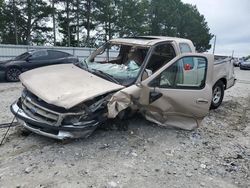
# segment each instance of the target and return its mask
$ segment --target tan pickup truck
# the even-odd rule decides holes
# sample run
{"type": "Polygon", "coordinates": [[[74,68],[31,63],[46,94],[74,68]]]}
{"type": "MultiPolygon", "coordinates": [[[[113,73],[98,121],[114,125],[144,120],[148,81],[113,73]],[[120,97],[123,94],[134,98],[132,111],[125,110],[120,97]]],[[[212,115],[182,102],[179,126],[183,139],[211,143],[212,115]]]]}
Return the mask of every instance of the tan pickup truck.
{"type": "Polygon", "coordinates": [[[77,64],[54,65],[36,69],[21,74],[20,79],[24,87],[22,95],[16,102],[11,105],[11,111],[22,123],[25,128],[38,134],[58,139],[76,138],[89,136],[96,128],[110,118],[127,118],[130,113],[141,112],[148,120],[163,126],[173,126],[188,130],[196,128],[207,114],[209,110],[219,107],[223,99],[224,91],[234,85],[235,81],[232,61],[228,58],[214,63],[214,56],[195,52],[195,48],[192,42],[186,39],[167,37],[143,36],[145,37],[124,38],[112,39],[96,50],[85,60],[77,64]]]}

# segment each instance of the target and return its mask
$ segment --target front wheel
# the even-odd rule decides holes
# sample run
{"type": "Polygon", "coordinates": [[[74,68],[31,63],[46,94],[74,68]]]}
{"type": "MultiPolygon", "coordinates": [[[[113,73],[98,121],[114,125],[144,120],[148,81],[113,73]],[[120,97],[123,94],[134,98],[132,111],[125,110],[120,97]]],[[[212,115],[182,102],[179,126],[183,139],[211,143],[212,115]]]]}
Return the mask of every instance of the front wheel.
{"type": "Polygon", "coordinates": [[[221,105],[224,95],[224,84],[220,79],[213,87],[213,96],[211,104],[210,109],[216,109],[221,105]]]}
{"type": "Polygon", "coordinates": [[[13,67],[9,68],[6,72],[6,80],[10,82],[15,82],[19,81],[19,75],[21,74],[21,70],[15,67],[13,67]]]}

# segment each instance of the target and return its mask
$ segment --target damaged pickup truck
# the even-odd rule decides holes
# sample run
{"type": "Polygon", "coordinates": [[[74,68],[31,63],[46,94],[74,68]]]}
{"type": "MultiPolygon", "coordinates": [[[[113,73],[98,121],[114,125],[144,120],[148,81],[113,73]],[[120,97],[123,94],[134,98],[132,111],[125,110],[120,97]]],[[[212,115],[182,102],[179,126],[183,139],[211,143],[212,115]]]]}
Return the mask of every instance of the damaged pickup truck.
{"type": "Polygon", "coordinates": [[[124,38],[112,39],[96,50],[86,60],[74,65],[66,64],[49,66],[32,70],[21,74],[20,79],[24,87],[21,97],[11,105],[11,110],[25,128],[38,134],[57,139],[87,137],[100,125],[110,118],[126,118],[128,113],[141,112],[148,120],[163,126],[173,126],[187,130],[191,130],[199,126],[202,120],[207,114],[209,110],[219,107],[223,99],[224,91],[234,85],[235,81],[233,68],[233,64],[228,58],[214,63],[214,55],[195,53],[195,48],[192,42],[186,39],[166,37],[144,36],[145,37],[124,38]]]}

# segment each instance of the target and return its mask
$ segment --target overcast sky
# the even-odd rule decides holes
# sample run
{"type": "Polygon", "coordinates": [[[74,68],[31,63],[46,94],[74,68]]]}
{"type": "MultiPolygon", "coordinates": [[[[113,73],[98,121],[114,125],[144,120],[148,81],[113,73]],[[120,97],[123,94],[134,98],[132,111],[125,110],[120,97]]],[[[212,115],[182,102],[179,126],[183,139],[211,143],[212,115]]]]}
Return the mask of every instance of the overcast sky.
{"type": "MultiPolygon", "coordinates": [[[[204,15],[208,24],[211,33],[217,36],[217,42],[215,52],[216,54],[227,55],[231,55],[234,49],[234,56],[243,56],[250,55],[250,0],[181,0],[185,3],[189,3],[197,6],[200,13],[204,15]]],[[[211,42],[212,44],[214,39],[212,39],[211,42]]],[[[213,50],[211,48],[210,52],[213,50]]]]}

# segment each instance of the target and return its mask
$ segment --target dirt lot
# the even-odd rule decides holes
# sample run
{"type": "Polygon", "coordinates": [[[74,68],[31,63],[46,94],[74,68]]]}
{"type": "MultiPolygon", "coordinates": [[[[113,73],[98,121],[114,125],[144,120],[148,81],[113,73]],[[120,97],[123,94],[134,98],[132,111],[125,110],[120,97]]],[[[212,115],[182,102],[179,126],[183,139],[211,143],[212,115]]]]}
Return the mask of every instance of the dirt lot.
{"type": "MultiPolygon", "coordinates": [[[[33,134],[21,134],[20,127],[11,128],[8,138],[4,145],[0,147],[0,187],[129,187],[228,187],[250,187],[250,71],[242,71],[236,69],[236,75],[239,80],[235,86],[226,92],[224,102],[219,109],[210,111],[209,115],[204,119],[203,126],[193,131],[185,131],[172,128],[161,128],[139,117],[132,118],[127,131],[112,130],[106,131],[100,129],[87,139],[74,140],[68,143],[63,143],[33,134]]],[[[20,94],[22,88],[20,83],[0,83],[0,123],[10,122],[13,116],[9,111],[9,106],[20,94]]],[[[0,127],[0,139],[6,130],[0,127]]]]}

